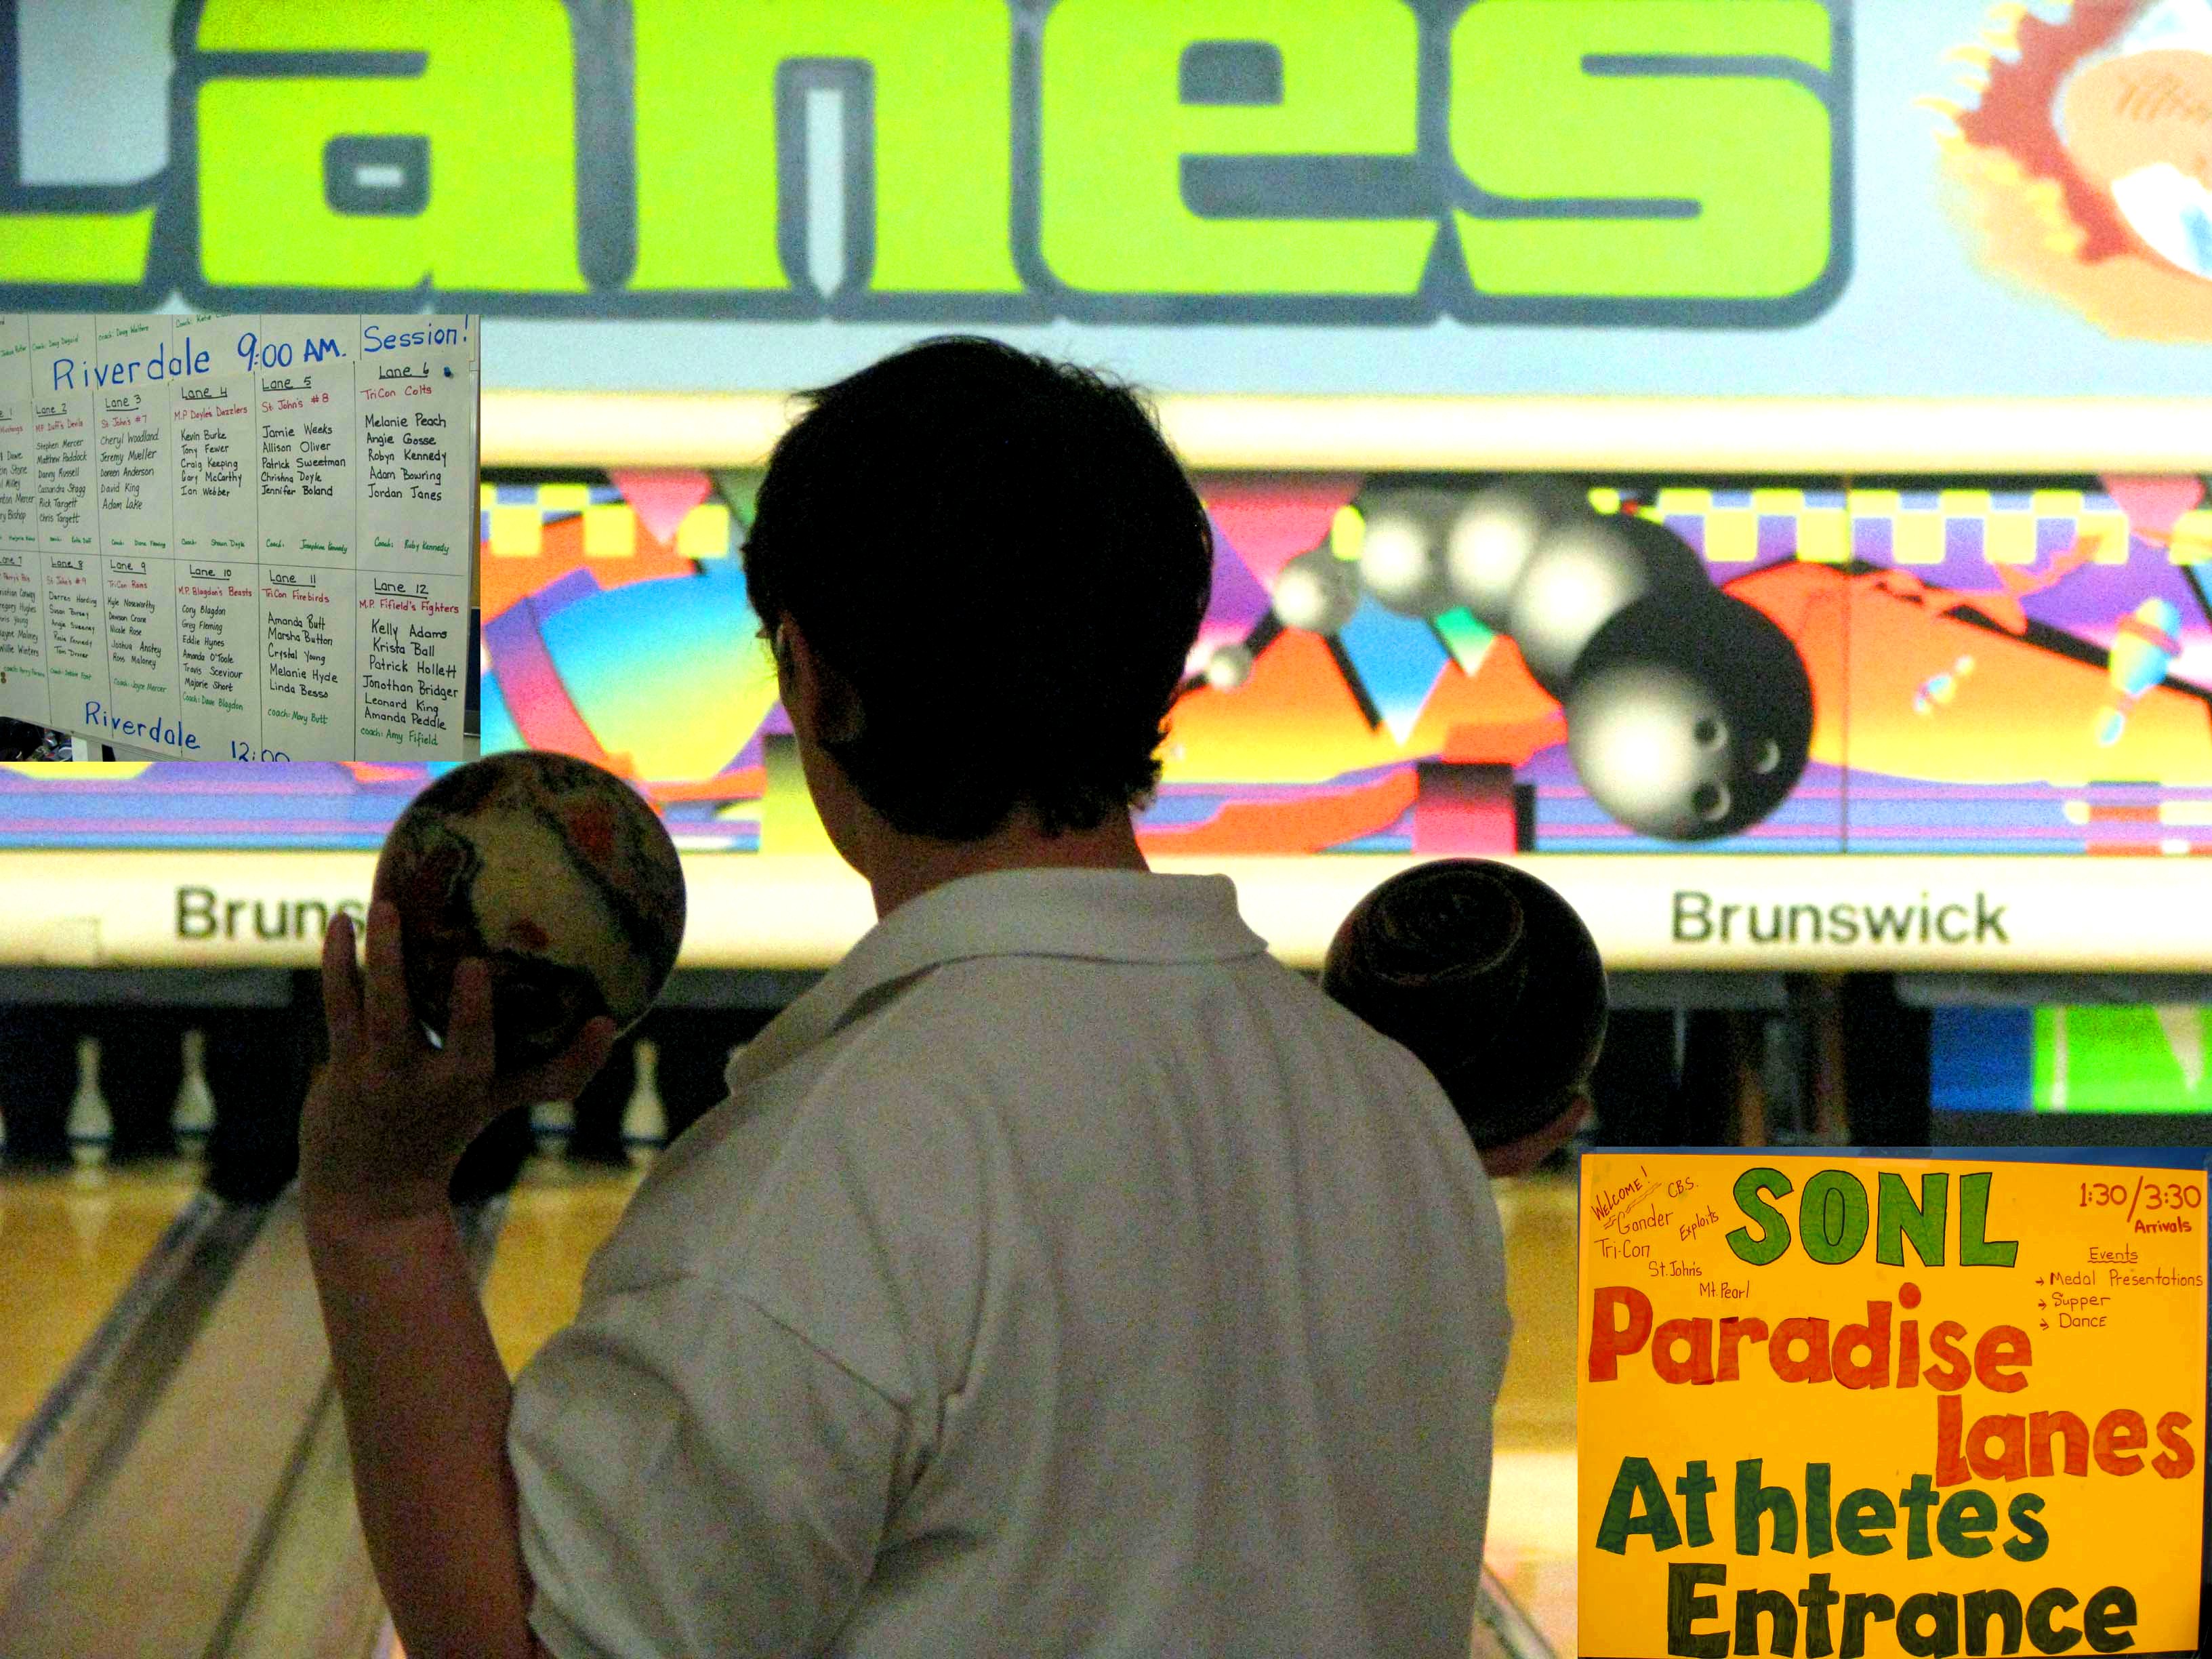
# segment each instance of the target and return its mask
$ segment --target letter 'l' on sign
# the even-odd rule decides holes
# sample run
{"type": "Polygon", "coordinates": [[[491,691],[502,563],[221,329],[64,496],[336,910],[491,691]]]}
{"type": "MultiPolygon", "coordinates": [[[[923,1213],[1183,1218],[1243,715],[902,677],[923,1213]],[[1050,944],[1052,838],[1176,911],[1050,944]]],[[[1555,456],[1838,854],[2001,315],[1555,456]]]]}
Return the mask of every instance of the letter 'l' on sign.
{"type": "Polygon", "coordinates": [[[559,0],[502,0],[494,27],[475,0],[414,0],[375,5],[268,4],[265,0],[207,0],[196,44],[202,53],[266,55],[265,73],[237,72],[253,58],[215,58],[196,97],[201,275],[218,290],[334,289],[359,292],[404,289],[431,283],[442,291],[583,292],[586,287],[578,252],[575,172],[575,58],[568,13],[559,0]],[[365,214],[331,198],[328,152],[332,143],[368,137],[426,138],[428,179],[417,212],[365,214]],[[358,66],[342,75],[309,70],[295,54],[357,54],[358,66]]]}
{"type": "Polygon", "coordinates": [[[799,90],[787,72],[805,67],[842,76],[857,94],[845,100],[845,122],[871,122],[861,154],[872,155],[872,178],[853,181],[873,200],[872,225],[857,228],[872,246],[871,288],[879,291],[945,294],[1019,294],[1008,228],[1012,185],[1012,18],[1005,0],[852,0],[793,5],[787,0],[726,0],[710,7],[680,0],[633,0],[639,244],[631,290],[777,290],[791,285],[778,246],[779,213],[804,198],[803,160],[781,136],[799,90]]]}

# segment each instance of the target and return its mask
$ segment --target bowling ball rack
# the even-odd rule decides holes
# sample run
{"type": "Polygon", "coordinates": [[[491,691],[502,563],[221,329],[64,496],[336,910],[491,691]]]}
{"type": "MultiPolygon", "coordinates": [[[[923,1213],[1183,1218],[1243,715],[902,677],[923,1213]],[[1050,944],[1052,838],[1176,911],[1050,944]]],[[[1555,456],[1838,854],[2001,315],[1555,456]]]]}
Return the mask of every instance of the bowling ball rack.
{"type": "MultiPolygon", "coordinates": [[[[0,1655],[190,1654],[203,1659],[372,1659],[389,1632],[356,1516],[344,1439],[295,1194],[264,1205],[234,1204],[204,1193],[187,1205],[0,1462],[0,1655]]],[[[495,1200],[461,1209],[462,1233],[480,1279],[489,1267],[505,1201],[495,1200]]]]}

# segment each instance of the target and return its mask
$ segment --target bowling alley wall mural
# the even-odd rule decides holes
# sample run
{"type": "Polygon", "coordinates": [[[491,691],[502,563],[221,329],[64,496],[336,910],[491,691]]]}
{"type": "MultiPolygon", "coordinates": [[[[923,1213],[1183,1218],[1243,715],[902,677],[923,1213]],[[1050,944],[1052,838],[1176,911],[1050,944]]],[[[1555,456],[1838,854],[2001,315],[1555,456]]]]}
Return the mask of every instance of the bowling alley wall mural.
{"type": "MultiPolygon", "coordinates": [[[[1946,488],[1933,481],[1735,481],[1296,473],[1200,476],[1217,541],[1212,599],[1165,731],[1164,785],[1139,820],[1143,844],[1160,857],[1661,853],[2013,853],[2174,856],[2212,849],[2212,503],[2200,478],[2070,478],[1946,488]]],[[[482,488],[483,745],[576,753],[635,780],[686,852],[822,853],[738,557],[757,472],[491,476],[482,488]]],[[[265,768],[157,763],[112,769],[0,769],[0,844],[372,848],[430,770],[368,764],[265,768]]],[[[975,719],[945,744],[992,742],[988,663],[979,664],[975,719]]]]}
{"type": "MultiPolygon", "coordinates": [[[[1196,857],[1607,852],[2181,854],[2212,848],[2212,508],[2197,478],[2071,479],[1965,489],[1819,481],[1734,486],[1693,481],[1285,474],[1200,477],[1217,540],[1213,597],[1166,729],[1164,785],[1139,823],[1151,852],[1196,857]]],[[[483,742],[566,749],[639,778],[692,844],[767,854],[817,846],[736,556],[755,474],[623,474],[485,485],[483,742]]],[[[988,664],[979,665],[976,719],[946,744],[991,741],[988,664]]]]}
{"type": "Polygon", "coordinates": [[[1954,207],[1978,253],[1994,271],[2055,297],[2112,334],[2149,340],[2212,342],[2212,4],[2204,0],[2080,0],[2068,6],[1994,5],[1979,35],[1954,49],[1957,91],[1923,100],[1942,118],[1942,167],[1955,187],[1954,207]]]}

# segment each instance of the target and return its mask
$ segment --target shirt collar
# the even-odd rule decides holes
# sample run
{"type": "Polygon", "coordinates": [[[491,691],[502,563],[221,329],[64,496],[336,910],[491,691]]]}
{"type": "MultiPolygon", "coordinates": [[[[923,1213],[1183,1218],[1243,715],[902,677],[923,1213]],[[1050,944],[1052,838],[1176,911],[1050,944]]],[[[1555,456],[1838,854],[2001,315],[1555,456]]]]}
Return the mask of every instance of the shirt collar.
{"type": "Polygon", "coordinates": [[[902,905],[862,937],[840,963],[787,1008],[732,1060],[726,1079],[733,1094],[827,1039],[849,1021],[917,975],[950,963],[996,956],[1031,956],[1129,963],[1224,962],[1264,954],[1267,944],[1243,923],[1232,882],[1221,876],[1164,876],[1134,871],[1019,869],[961,878],[931,890],[902,905]]]}

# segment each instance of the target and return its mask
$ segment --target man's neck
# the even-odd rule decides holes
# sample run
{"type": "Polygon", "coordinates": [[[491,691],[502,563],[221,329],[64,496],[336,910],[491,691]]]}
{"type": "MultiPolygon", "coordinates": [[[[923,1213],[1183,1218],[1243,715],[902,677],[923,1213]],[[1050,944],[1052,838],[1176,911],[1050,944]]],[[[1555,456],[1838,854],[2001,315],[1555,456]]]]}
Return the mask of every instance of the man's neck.
{"type": "Polygon", "coordinates": [[[932,889],[967,876],[1024,868],[1148,870],[1128,817],[1117,814],[1097,828],[1046,836],[1025,814],[989,837],[972,842],[946,842],[884,830],[872,852],[869,876],[878,919],[932,889]]]}

